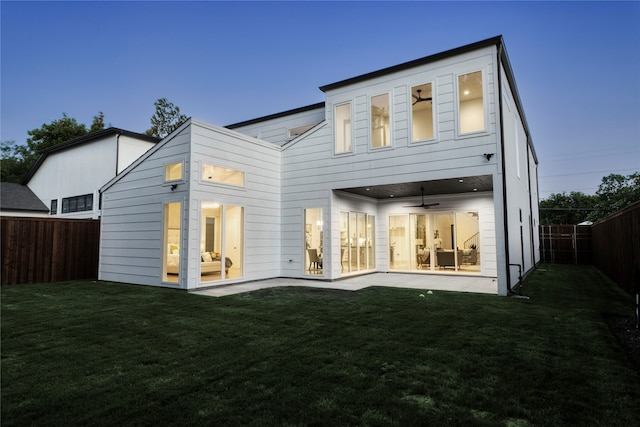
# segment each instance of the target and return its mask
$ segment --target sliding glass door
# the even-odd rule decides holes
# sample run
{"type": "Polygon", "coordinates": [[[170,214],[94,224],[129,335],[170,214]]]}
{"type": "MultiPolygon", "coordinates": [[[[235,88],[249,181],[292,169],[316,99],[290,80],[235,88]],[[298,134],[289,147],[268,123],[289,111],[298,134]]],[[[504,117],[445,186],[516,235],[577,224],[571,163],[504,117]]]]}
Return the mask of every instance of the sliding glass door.
{"type": "Polygon", "coordinates": [[[389,264],[391,270],[408,271],[439,271],[462,272],[480,272],[479,253],[479,225],[477,212],[443,212],[441,213],[425,213],[402,215],[393,215],[389,217],[389,264]]]}
{"type": "Polygon", "coordinates": [[[350,212],[344,211],[340,213],[340,257],[341,271],[344,273],[349,273],[365,271],[375,269],[375,216],[360,212],[350,212]]]}

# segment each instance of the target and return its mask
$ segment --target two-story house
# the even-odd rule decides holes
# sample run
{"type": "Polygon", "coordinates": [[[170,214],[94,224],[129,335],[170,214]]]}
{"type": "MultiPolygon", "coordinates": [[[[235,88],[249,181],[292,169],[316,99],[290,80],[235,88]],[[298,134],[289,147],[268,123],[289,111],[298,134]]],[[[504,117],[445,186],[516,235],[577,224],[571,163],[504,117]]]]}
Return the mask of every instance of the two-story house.
{"type": "Polygon", "coordinates": [[[103,209],[99,279],[190,289],[277,277],[332,280],[369,272],[398,272],[497,279],[496,293],[504,295],[539,261],[537,159],[502,37],[496,37],[321,87],[325,102],[224,127],[190,119],[102,188],[103,209]]]}
{"type": "Polygon", "coordinates": [[[99,218],[100,212],[99,189],[157,143],[160,139],[146,135],[111,127],[51,147],[42,151],[37,161],[28,172],[22,182],[49,208],[49,215],[53,217],[70,218],[99,218]]]}

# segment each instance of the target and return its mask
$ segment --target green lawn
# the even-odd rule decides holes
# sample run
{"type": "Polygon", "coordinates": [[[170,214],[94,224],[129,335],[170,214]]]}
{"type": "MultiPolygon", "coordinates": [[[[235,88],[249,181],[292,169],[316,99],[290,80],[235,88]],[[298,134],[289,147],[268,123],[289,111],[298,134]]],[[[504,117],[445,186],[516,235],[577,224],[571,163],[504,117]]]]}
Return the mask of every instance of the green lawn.
{"type": "Polygon", "coordinates": [[[636,424],[640,410],[640,376],[601,318],[603,313],[632,314],[632,301],[593,267],[544,265],[528,278],[523,290],[530,300],[476,294],[384,288],[371,288],[357,292],[299,288],[275,288],[216,299],[173,290],[99,282],[79,282],[1,287],[2,425],[160,425],[345,426],[354,425],[609,426],[628,426],[636,424]]]}

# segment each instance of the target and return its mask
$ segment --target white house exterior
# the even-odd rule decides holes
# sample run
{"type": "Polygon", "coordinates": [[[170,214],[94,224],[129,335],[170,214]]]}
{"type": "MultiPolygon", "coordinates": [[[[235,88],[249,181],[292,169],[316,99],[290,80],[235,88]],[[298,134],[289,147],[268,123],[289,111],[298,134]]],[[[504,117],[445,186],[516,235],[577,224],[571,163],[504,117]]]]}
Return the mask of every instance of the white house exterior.
{"type": "Polygon", "coordinates": [[[100,214],[99,189],[105,184],[158,142],[158,138],[111,127],[46,149],[41,154],[38,160],[25,177],[22,184],[27,185],[45,205],[49,207],[49,216],[65,218],[99,218],[100,214]]]}
{"type": "Polygon", "coordinates": [[[537,160],[502,38],[497,37],[322,87],[326,102],[236,124],[224,128],[191,119],[104,186],[101,236],[100,279],[190,289],[278,277],[332,280],[373,272],[395,272],[497,278],[496,293],[504,295],[539,261],[537,160]]]}

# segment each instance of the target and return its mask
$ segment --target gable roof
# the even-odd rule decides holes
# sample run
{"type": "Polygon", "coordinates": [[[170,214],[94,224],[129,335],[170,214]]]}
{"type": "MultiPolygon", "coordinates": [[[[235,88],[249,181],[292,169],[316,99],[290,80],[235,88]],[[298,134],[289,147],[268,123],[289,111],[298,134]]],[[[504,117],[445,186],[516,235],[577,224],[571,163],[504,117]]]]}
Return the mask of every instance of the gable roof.
{"type": "Polygon", "coordinates": [[[1,182],[0,185],[0,210],[5,211],[19,211],[42,212],[49,212],[49,210],[45,204],[33,193],[29,187],[16,183],[1,182]]]}
{"type": "Polygon", "coordinates": [[[156,143],[162,139],[151,136],[121,129],[113,127],[109,127],[109,128],[98,131],[52,146],[41,151],[38,159],[34,165],[29,170],[21,182],[25,186],[35,174],[44,161],[45,161],[49,154],[65,150],[103,138],[113,135],[122,135],[142,140],[144,141],[156,143]]]}

